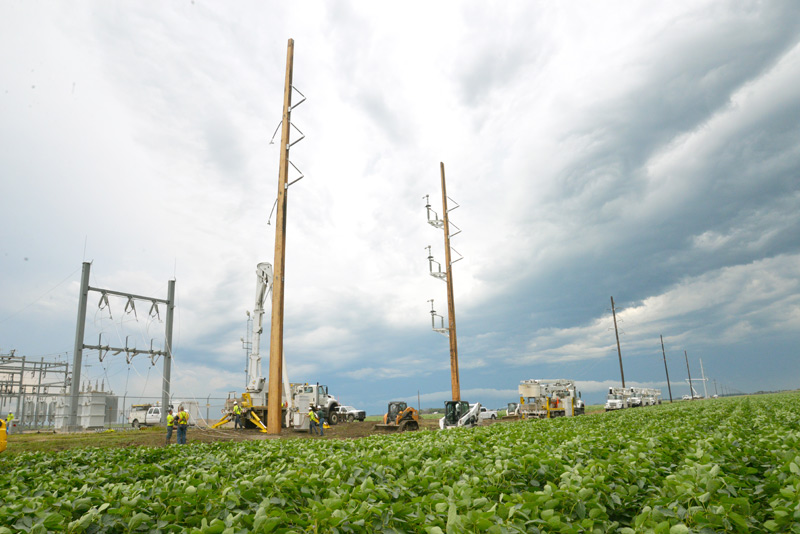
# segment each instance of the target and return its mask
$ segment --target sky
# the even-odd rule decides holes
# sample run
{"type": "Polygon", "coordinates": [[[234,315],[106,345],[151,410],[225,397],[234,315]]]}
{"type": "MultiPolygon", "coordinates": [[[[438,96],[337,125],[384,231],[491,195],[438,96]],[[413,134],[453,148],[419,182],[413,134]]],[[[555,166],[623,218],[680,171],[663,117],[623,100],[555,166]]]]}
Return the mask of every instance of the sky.
{"type": "MultiPolygon", "coordinates": [[[[461,231],[450,244],[464,258],[452,265],[461,398],[498,408],[516,400],[521,379],[576,379],[585,401],[598,404],[621,377],[611,304],[614,299],[626,385],[660,387],[668,399],[665,358],[674,398],[687,394],[687,359],[693,379],[705,374],[709,394],[798,388],[800,366],[800,5],[796,1],[553,2],[410,2],[401,8],[373,2],[219,2],[191,0],[156,4],[136,2],[5,2],[0,8],[0,353],[72,363],[82,263],[91,262],[90,286],[166,300],[169,279],[177,281],[171,394],[176,398],[219,399],[245,388],[247,314],[255,306],[256,264],[274,261],[275,217],[269,218],[278,188],[279,142],[269,144],[281,119],[288,40],[294,39],[293,85],[307,99],[292,112],[293,135],[291,179],[304,176],[288,189],[286,245],[284,353],[291,382],[323,382],[341,402],[378,414],[393,399],[435,408],[451,397],[449,339],[431,329],[431,303],[447,321],[447,286],[429,274],[428,253],[444,264],[444,233],[428,224],[425,203],[442,216],[441,163],[444,167],[452,221],[461,231]]],[[[146,300],[126,314],[125,300],[112,297],[101,310],[98,293],[90,291],[84,343],[163,349],[166,308],[151,317],[146,300]]],[[[84,351],[81,381],[101,382],[126,399],[160,397],[162,360],[84,351]]],[[[270,353],[265,334],[260,353],[270,353]]]]}

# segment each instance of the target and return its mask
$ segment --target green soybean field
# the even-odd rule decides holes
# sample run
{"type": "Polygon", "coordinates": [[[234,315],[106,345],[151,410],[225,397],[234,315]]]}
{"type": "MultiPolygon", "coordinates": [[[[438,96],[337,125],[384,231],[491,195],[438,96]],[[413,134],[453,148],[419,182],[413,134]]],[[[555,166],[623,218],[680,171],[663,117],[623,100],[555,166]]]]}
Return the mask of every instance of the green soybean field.
{"type": "Polygon", "coordinates": [[[204,443],[158,448],[81,449],[0,456],[0,532],[138,532],[201,532],[206,533],[285,532],[570,533],[800,532],[800,394],[790,393],[686,402],[555,420],[511,422],[472,429],[416,432],[351,440],[272,440],[229,443],[204,443]]]}

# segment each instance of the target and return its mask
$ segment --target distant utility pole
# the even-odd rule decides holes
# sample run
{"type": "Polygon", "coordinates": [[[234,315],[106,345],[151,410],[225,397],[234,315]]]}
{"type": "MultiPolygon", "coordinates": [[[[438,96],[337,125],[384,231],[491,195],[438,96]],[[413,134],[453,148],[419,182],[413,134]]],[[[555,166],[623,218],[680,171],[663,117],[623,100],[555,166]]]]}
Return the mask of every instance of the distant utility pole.
{"type": "Polygon", "coordinates": [[[673,398],[672,397],[669,377],[667,365],[665,353],[663,341],[663,335],[660,335],[662,350],[663,359],[665,367],[666,376],[668,384],[668,389],[671,403],[673,402],[673,398]]]}
{"type": "Polygon", "coordinates": [[[273,282],[269,377],[267,407],[267,430],[269,434],[280,434],[282,423],[282,382],[283,367],[284,284],[287,204],[287,181],[289,160],[293,63],[293,39],[288,40],[280,153],[278,191],[276,205],[276,221],[274,259],[274,277],[273,282]]]}
{"type": "Polygon", "coordinates": [[[687,352],[686,353],[686,349],[684,352],[686,361],[687,371],[689,381],[690,395],[690,400],[694,400],[694,393],[690,371],[687,352]]]}
{"type": "Polygon", "coordinates": [[[705,377],[703,363],[701,357],[699,360],[701,368],[701,375],[703,383],[704,391],[704,396],[707,400],[708,397],[707,386],[707,380],[709,380],[705,377]]]}
{"type": "Polygon", "coordinates": [[[618,353],[619,358],[620,370],[621,374],[622,388],[625,388],[625,381],[622,361],[620,343],[615,311],[615,307],[614,303],[613,296],[611,296],[612,314],[614,319],[614,323],[618,353]]]}

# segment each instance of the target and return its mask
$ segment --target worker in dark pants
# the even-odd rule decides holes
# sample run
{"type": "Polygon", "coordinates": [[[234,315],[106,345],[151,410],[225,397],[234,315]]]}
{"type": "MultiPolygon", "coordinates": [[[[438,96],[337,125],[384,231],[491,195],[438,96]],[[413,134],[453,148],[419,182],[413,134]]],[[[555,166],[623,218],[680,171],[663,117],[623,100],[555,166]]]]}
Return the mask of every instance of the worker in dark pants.
{"type": "Polygon", "coordinates": [[[325,412],[321,407],[317,407],[316,412],[318,416],[319,422],[319,426],[320,436],[324,435],[325,413],[325,412]]]}
{"type": "Polygon", "coordinates": [[[313,435],[315,432],[322,435],[322,430],[319,421],[318,416],[312,404],[311,406],[310,404],[308,413],[309,423],[309,434],[313,435]]]}
{"type": "Polygon", "coordinates": [[[185,410],[183,406],[181,406],[178,413],[177,418],[177,444],[187,444],[186,438],[189,419],[189,414],[185,410]]]}
{"type": "Polygon", "coordinates": [[[234,429],[244,428],[241,422],[241,418],[242,412],[241,407],[239,406],[237,401],[234,401],[233,411],[234,419],[234,429]]]}
{"type": "Polygon", "coordinates": [[[170,443],[176,418],[173,414],[173,410],[170,408],[168,412],[166,424],[167,426],[166,443],[164,444],[169,445],[170,443]]]}

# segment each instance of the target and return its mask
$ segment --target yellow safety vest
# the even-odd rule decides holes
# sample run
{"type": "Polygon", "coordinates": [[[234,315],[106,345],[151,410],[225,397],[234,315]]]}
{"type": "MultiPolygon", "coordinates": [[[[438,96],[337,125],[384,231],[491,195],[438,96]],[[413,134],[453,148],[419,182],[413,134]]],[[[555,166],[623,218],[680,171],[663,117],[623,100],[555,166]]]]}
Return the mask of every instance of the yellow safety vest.
{"type": "Polygon", "coordinates": [[[7,418],[7,422],[9,422],[13,421],[15,417],[14,417],[13,413],[9,412],[7,418]]]}
{"type": "Polygon", "coordinates": [[[238,405],[234,405],[233,411],[235,415],[241,415],[242,411],[241,412],[241,407],[237,404],[238,405]]]}
{"type": "Polygon", "coordinates": [[[181,425],[186,425],[188,424],[189,416],[188,412],[184,411],[182,411],[178,413],[178,423],[181,425]]]}
{"type": "Polygon", "coordinates": [[[309,410],[308,416],[310,420],[316,423],[320,422],[319,421],[316,415],[316,414],[313,410],[309,410]]]}
{"type": "Polygon", "coordinates": [[[167,426],[173,426],[174,424],[174,415],[172,414],[168,414],[167,417],[167,426]]]}

